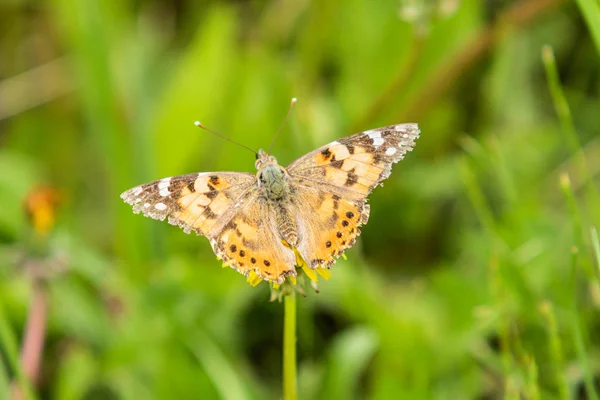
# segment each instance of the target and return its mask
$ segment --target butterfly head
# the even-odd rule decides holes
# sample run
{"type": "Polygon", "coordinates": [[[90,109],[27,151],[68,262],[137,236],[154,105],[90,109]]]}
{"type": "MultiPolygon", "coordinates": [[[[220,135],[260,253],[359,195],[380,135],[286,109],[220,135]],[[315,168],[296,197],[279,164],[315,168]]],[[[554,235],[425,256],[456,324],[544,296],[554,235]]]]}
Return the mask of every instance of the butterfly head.
{"type": "Polygon", "coordinates": [[[268,165],[273,165],[278,166],[278,162],[277,162],[276,158],[270,155],[262,149],[259,149],[257,153],[256,152],[256,157],[255,166],[258,171],[268,165]]]}

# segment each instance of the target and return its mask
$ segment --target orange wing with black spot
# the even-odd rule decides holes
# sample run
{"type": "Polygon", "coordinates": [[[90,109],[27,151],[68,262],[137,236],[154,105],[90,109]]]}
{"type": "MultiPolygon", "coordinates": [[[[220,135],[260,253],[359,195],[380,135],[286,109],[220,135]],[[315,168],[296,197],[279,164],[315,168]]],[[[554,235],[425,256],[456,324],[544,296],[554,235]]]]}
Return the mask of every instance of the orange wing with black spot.
{"type": "Polygon", "coordinates": [[[227,265],[249,277],[250,271],[254,271],[259,278],[281,284],[287,276],[296,276],[295,266],[296,262],[293,250],[284,245],[277,229],[277,225],[272,204],[259,200],[257,191],[246,204],[246,206],[237,213],[223,226],[216,227],[219,233],[209,238],[215,254],[227,265]]]}
{"type": "Polygon", "coordinates": [[[298,192],[297,211],[302,217],[298,219],[298,232],[299,240],[297,246],[299,253],[311,268],[330,267],[343,252],[355,244],[356,237],[360,235],[360,227],[368,222],[370,207],[364,201],[349,200],[335,194],[320,192],[315,188],[305,187],[298,192]]]}
{"type": "Polygon", "coordinates": [[[250,196],[251,190],[255,185],[255,176],[248,173],[222,172],[214,173],[198,173],[166,178],[131,188],[120,195],[122,199],[133,206],[134,213],[142,213],[146,216],[159,220],[168,219],[169,223],[179,226],[187,233],[193,231],[199,235],[210,237],[218,233],[217,227],[230,219],[238,211],[244,207],[250,196]]]}
{"type": "Polygon", "coordinates": [[[416,123],[394,125],[362,132],[333,142],[318,149],[298,159],[287,167],[287,171],[299,183],[308,186],[317,184],[324,188],[330,188],[333,192],[357,199],[365,199],[372,189],[378,185],[390,175],[392,165],[403,159],[405,154],[413,149],[420,132],[416,123]]]}
{"type": "Polygon", "coordinates": [[[360,232],[359,227],[368,221],[370,205],[366,204],[368,193],[390,175],[392,165],[402,159],[407,152],[412,150],[420,133],[417,124],[400,124],[362,132],[333,142],[314,151],[293,162],[287,169],[293,180],[298,215],[300,239],[298,243],[298,249],[305,260],[312,268],[331,266],[344,250],[352,246],[360,232]]]}

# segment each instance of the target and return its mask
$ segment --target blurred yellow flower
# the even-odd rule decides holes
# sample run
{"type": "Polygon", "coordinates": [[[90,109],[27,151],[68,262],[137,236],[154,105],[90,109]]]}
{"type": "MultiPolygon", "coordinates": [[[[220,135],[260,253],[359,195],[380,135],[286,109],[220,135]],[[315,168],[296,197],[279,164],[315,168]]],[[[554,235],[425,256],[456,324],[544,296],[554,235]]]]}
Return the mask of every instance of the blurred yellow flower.
{"type": "Polygon", "coordinates": [[[56,216],[57,209],[60,198],[58,191],[54,188],[47,186],[40,186],[31,191],[26,198],[24,202],[24,206],[31,223],[35,231],[39,234],[45,236],[54,225],[56,216]]]}

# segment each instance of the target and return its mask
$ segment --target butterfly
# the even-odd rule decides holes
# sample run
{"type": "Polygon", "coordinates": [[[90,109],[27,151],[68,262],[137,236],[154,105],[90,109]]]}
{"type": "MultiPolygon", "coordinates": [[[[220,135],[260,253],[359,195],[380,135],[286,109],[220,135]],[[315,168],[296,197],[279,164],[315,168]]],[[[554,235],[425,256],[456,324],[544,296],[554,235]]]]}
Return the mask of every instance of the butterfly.
{"type": "Polygon", "coordinates": [[[274,157],[260,149],[256,155],[256,174],[240,172],[218,172],[198,173],[169,177],[134,187],[121,194],[121,198],[133,207],[134,212],[181,227],[187,233],[192,232],[207,237],[215,254],[224,264],[247,276],[254,272],[260,279],[280,284],[288,277],[295,277],[299,255],[310,268],[330,268],[344,251],[354,245],[361,226],[368,222],[370,210],[367,197],[374,188],[390,175],[392,165],[403,159],[405,154],[413,149],[420,132],[417,124],[405,123],[366,131],[334,141],[301,157],[286,167],[280,166],[274,157]]]}

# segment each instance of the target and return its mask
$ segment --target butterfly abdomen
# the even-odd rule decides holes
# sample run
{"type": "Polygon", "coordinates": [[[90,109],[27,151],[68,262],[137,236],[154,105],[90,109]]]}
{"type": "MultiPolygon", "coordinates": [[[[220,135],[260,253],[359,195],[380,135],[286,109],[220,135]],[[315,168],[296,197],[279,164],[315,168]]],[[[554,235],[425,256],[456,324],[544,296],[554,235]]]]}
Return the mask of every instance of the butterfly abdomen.
{"type": "Polygon", "coordinates": [[[276,206],[276,216],[277,228],[280,235],[282,239],[286,241],[290,246],[295,247],[298,245],[298,236],[297,227],[295,222],[287,208],[282,205],[278,205],[280,206],[276,206]]]}

